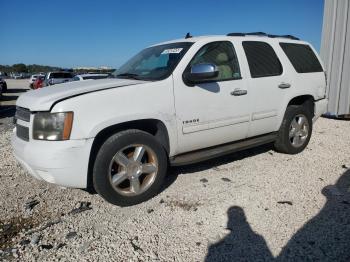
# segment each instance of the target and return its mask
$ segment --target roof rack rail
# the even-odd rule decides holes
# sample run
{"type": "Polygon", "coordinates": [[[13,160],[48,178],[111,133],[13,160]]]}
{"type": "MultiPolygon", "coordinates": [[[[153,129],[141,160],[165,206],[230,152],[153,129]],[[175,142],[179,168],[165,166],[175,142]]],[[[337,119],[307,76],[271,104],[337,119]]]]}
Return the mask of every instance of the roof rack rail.
{"type": "Polygon", "coordinates": [[[286,38],[294,40],[300,40],[300,39],[292,35],[277,35],[269,34],[262,32],[258,32],[242,33],[238,33],[234,32],[236,33],[228,33],[227,36],[263,36],[273,38],[286,38]]]}
{"type": "Polygon", "coordinates": [[[253,35],[262,36],[266,36],[269,35],[264,32],[249,32],[251,33],[246,33],[246,35],[253,35]]]}
{"type": "Polygon", "coordinates": [[[287,38],[295,40],[300,40],[300,39],[292,35],[268,35],[268,37],[275,38],[287,38]]]}
{"type": "Polygon", "coordinates": [[[243,33],[231,33],[227,34],[227,36],[244,36],[247,34],[243,33]]]}

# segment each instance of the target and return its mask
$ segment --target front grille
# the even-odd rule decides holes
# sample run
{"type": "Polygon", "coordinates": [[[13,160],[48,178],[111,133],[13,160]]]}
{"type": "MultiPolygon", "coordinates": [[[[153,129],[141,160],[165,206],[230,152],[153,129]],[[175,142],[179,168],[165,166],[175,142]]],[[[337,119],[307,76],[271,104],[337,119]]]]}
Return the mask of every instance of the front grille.
{"type": "Polygon", "coordinates": [[[20,107],[16,107],[16,110],[15,119],[19,119],[24,121],[26,122],[30,122],[30,114],[31,114],[29,110],[29,109],[24,108],[20,107]]]}
{"type": "Polygon", "coordinates": [[[16,133],[17,137],[18,137],[23,140],[25,141],[29,141],[29,128],[27,127],[22,126],[18,124],[16,124],[16,133]]]}

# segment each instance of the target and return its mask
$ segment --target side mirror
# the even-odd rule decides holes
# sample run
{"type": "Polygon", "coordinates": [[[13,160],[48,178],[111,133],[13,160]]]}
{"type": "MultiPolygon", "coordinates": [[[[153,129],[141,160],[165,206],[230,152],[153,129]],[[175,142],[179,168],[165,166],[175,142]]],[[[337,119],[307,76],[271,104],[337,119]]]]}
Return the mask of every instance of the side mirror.
{"type": "Polygon", "coordinates": [[[219,72],[215,64],[209,64],[211,63],[206,64],[202,63],[204,64],[197,64],[192,66],[190,72],[188,73],[186,78],[189,82],[194,83],[199,83],[209,81],[214,78],[218,76],[219,72]]]}

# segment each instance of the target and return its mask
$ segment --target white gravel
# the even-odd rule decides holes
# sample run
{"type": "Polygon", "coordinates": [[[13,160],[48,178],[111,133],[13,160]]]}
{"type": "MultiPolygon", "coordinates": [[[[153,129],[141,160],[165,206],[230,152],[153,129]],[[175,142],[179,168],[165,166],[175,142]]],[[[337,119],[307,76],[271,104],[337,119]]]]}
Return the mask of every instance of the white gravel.
{"type": "Polygon", "coordinates": [[[16,162],[11,152],[10,139],[12,126],[10,118],[0,119],[0,238],[0,260],[41,261],[213,261],[299,260],[350,261],[350,122],[320,118],[316,123],[310,144],[305,151],[297,155],[285,155],[274,152],[269,145],[199,164],[170,170],[166,186],[160,194],[151,200],[136,206],[123,208],[110,205],[97,195],[92,195],[80,189],[65,189],[36,180],[28,175],[16,162]],[[92,203],[82,212],[72,211],[85,201],[92,203]],[[24,205],[31,200],[39,201],[31,208],[24,205]]]}

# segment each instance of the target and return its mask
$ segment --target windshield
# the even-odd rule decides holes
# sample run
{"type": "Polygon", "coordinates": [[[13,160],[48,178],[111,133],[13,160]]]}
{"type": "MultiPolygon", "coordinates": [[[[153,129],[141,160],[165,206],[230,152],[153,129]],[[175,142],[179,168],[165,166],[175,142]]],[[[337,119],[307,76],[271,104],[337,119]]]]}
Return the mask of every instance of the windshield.
{"type": "Polygon", "coordinates": [[[144,80],[161,80],[167,78],[173,71],[181,59],[193,43],[189,42],[181,42],[177,43],[173,43],[155,46],[147,48],[142,51],[132,58],[121,67],[117,72],[117,78],[128,78],[144,80]]]}

